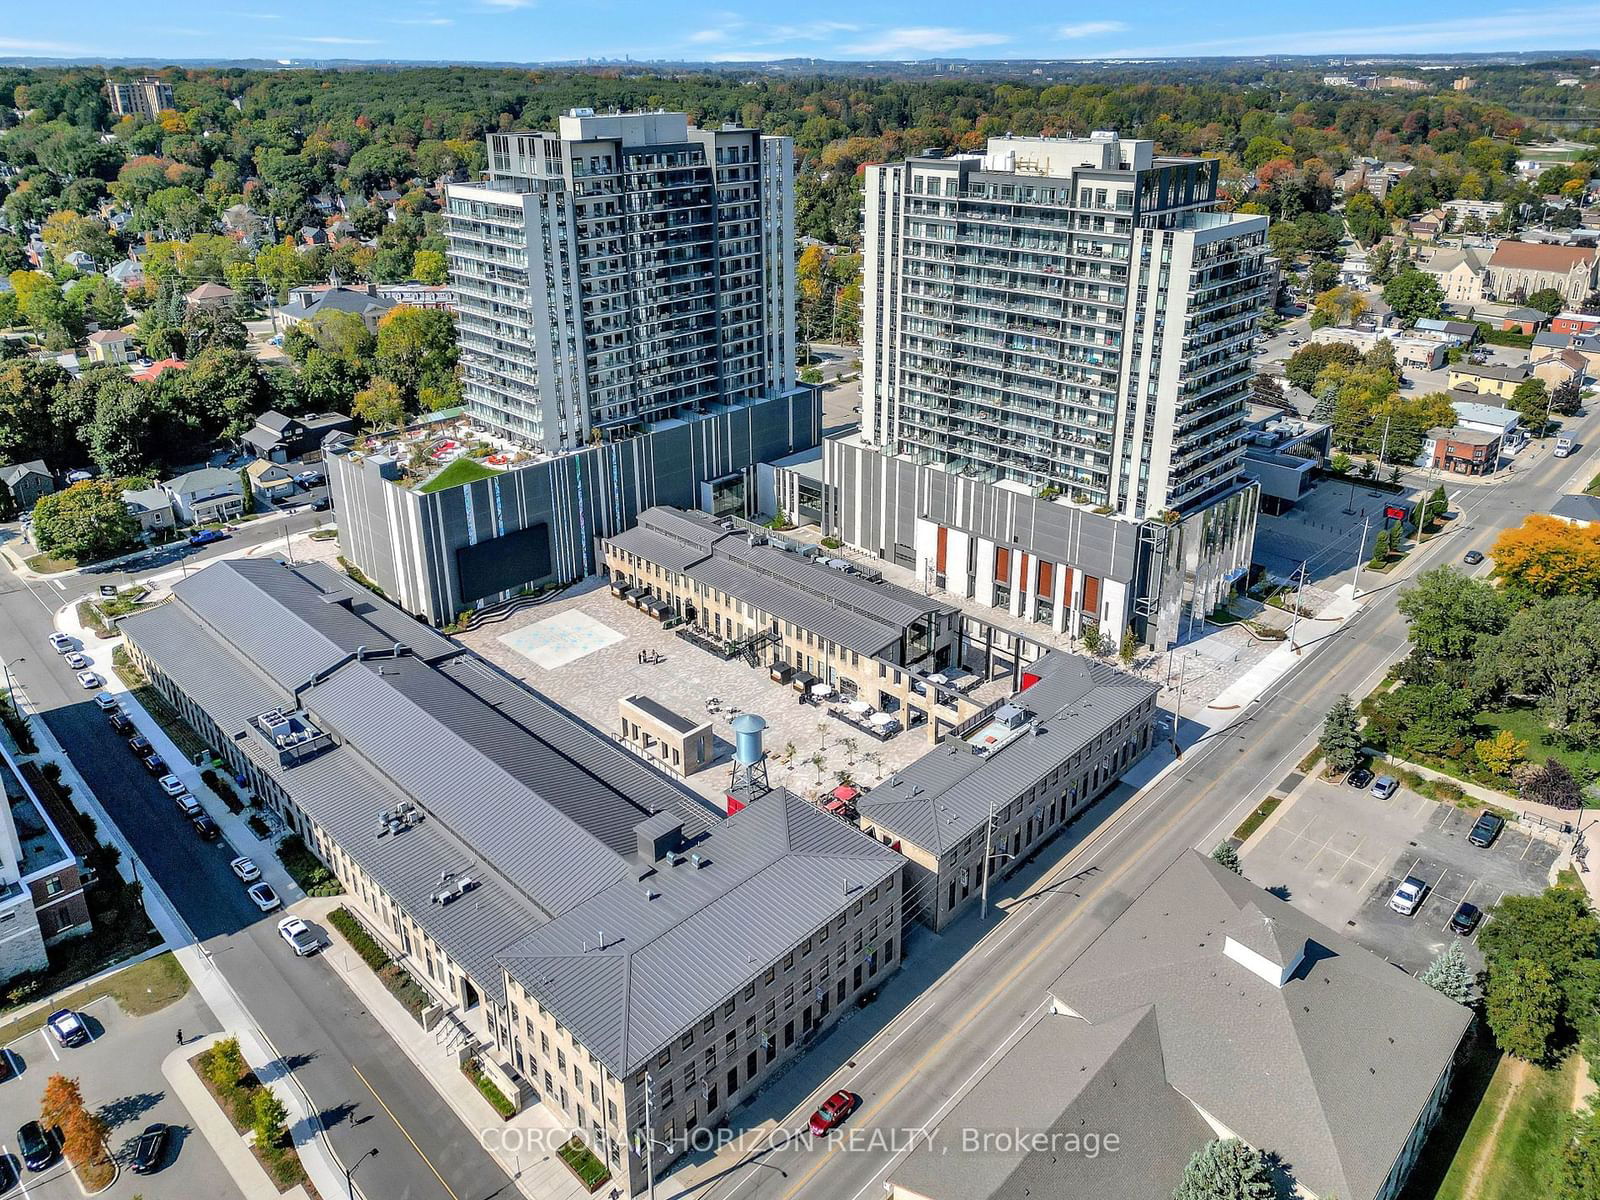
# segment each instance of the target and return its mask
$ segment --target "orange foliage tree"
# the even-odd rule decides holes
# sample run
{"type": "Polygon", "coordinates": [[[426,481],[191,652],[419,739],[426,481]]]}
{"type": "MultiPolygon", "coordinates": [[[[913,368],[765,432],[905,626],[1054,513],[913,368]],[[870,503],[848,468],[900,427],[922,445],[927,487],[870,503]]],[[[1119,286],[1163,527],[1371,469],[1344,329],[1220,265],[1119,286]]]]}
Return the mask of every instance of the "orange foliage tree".
{"type": "Polygon", "coordinates": [[[1541,514],[1530,514],[1520,526],[1501,533],[1492,550],[1496,574],[1512,592],[1541,597],[1565,595],[1600,596],[1600,526],[1581,526],[1541,514]]]}

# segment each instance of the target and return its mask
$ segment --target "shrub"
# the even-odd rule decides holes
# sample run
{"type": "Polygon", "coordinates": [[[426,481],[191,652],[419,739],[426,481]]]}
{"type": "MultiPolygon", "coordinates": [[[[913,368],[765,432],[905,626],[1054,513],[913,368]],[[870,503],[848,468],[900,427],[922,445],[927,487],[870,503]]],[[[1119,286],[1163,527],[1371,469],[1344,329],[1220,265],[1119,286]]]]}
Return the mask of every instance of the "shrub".
{"type": "Polygon", "coordinates": [[[1430,788],[1434,799],[1455,803],[1465,799],[1466,795],[1464,789],[1453,781],[1440,779],[1433,782],[1430,788]]]}
{"type": "Polygon", "coordinates": [[[278,845],[276,852],[282,864],[297,884],[309,896],[337,896],[345,890],[337,877],[312,853],[297,833],[284,838],[278,845]]]}
{"type": "Polygon", "coordinates": [[[593,1193],[610,1178],[609,1169],[576,1134],[558,1149],[558,1155],[563,1163],[570,1169],[587,1191],[593,1193]]]}
{"type": "Polygon", "coordinates": [[[237,1086],[248,1070],[237,1038],[229,1038],[215,1044],[206,1054],[204,1060],[204,1069],[207,1077],[218,1090],[225,1092],[237,1086]]]}
{"type": "Polygon", "coordinates": [[[479,1091],[495,1110],[504,1119],[508,1119],[517,1113],[516,1105],[485,1075],[476,1059],[471,1059],[461,1069],[472,1081],[479,1091]]]}
{"type": "Polygon", "coordinates": [[[347,908],[339,907],[328,913],[328,920],[345,938],[370,969],[379,973],[393,962],[392,956],[366,929],[363,925],[347,908]]]}
{"type": "Polygon", "coordinates": [[[286,1130],[287,1110],[281,1100],[269,1089],[263,1088],[255,1098],[252,1120],[252,1126],[258,1144],[264,1146],[275,1146],[282,1142],[286,1130]]]}

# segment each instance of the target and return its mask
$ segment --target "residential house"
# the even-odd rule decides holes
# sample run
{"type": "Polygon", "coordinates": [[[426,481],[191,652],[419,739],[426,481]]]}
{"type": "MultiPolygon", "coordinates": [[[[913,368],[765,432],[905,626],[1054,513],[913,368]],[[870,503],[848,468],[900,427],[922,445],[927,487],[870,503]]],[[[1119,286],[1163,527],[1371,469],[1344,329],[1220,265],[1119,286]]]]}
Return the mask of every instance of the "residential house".
{"type": "Polygon", "coordinates": [[[0,482],[4,483],[20,510],[30,510],[41,496],[55,492],[57,488],[54,476],[42,460],[31,460],[26,462],[0,467],[0,482]]]}
{"type": "Polygon", "coordinates": [[[125,290],[143,285],[144,276],[141,264],[133,259],[127,259],[112,266],[105,273],[112,281],[125,290]]]}
{"type": "Polygon", "coordinates": [[[362,289],[337,285],[323,285],[291,289],[286,303],[273,310],[274,331],[282,335],[296,325],[328,312],[349,312],[360,316],[369,329],[375,331],[379,320],[386,312],[395,307],[395,302],[380,295],[371,284],[362,289]]]}
{"type": "Polygon", "coordinates": [[[1575,380],[1581,383],[1588,367],[1586,356],[1574,348],[1548,352],[1532,361],[1531,374],[1545,383],[1548,389],[1554,390],[1575,380]]]}
{"type": "Polygon", "coordinates": [[[185,299],[186,308],[189,312],[204,311],[217,311],[228,307],[234,299],[235,293],[233,289],[225,285],[208,282],[199,285],[186,294],[185,299]]]}
{"type": "Polygon", "coordinates": [[[1419,240],[1432,241],[1441,233],[1445,231],[1453,218],[1447,209],[1436,208],[1406,221],[1406,232],[1419,240]]]}
{"type": "Polygon", "coordinates": [[[265,231],[265,222],[245,204],[241,203],[230,207],[223,212],[221,220],[225,231],[242,241],[253,242],[265,231]]]}
{"type": "Polygon", "coordinates": [[[305,247],[327,246],[328,241],[327,232],[322,226],[302,226],[299,232],[300,244],[305,247]]]}
{"type": "Polygon", "coordinates": [[[1447,374],[1447,387],[1454,389],[1470,383],[1480,395],[1493,395],[1510,400],[1518,385],[1530,376],[1527,364],[1507,365],[1460,362],[1449,366],[1447,374]]]}
{"type": "Polygon", "coordinates": [[[1169,866],[1071,963],[963,1091],[887,1170],[887,1200],[1020,1200],[1045,1197],[1144,1200],[1170,1196],[1192,1154],[1214,1139],[1234,1137],[1274,1158],[1285,1173],[1283,1194],[1351,1200],[1393,1200],[1403,1189],[1448,1096],[1458,1048],[1473,1019],[1471,1011],[1192,849],[1169,866]],[[978,1152],[952,1152],[974,1134],[998,1135],[978,1152]]]}
{"type": "Polygon", "coordinates": [[[1577,308],[1596,287],[1597,255],[1594,247],[1550,245],[1507,240],[1498,243],[1487,267],[1486,291],[1493,297],[1504,300],[1525,298],[1541,290],[1552,288],[1559,292],[1568,305],[1577,308]]]}
{"type": "Polygon", "coordinates": [[[179,524],[195,525],[236,519],[244,514],[244,488],[239,472],[218,468],[206,467],[180,475],[159,485],[170,498],[179,524]]]}
{"type": "Polygon", "coordinates": [[[276,504],[293,495],[297,489],[293,473],[282,464],[265,459],[258,458],[245,468],[245,474],[248,478],[255,507],[262,510],[269,510],[276,504]]]}
{"type": "Polygon", "coordinates": [[[1522,415],[1515,410],[1483,403],[1478,398],[1476,393],[1460,390],[1448,394],[1456,415],[1456,426],[1466,429],[1490,433],[1502,439],[1503,444],[1508,445],[1521,439],[1520,424],[1522,415]]]}
{"type": "Polygon", "coordinates": [[[64,255],[61,261],[81,274],[95,274],[97,270],[95,259],[86,252],[79,250],[73,250],[64,255]]]}
{"type": "Polygon", "coordinates": [[[1569,494],[1561,497],[1551,509],[1550,515],[1569,523],[1585,527],[1600,525],[1600,497],[1586,494],[1569,494]]]}
{"type": "Polygon", "coordinates": [[[350,416],[337,413],[324,413],[290,417],[275,410],[267,410],[241,440],[261,458],[279,464],[302,459],[309,462],[320,461],[323,441],[331,434],[353,434],[356,424],[350,416]]]}
{"type": "Polygon", "coordinates": [[[1447,300],[1456,303],[1474,304],[1482,302],[1485,260],[1480,252],[1468,247],[1436,250],[1425,262],[1419,263],[1419,269],[1437,279],[1447,300]]]}
{"type": "Polygon", "coordinates": [[[1497,468],[1502,441],[1496,434],[1456,426],[1449,428],[1433,428],[1428,431],[1421,462],[1438,470],[1451,473],[1477,476],[1490,474],[1497,468]]]}
{"type": "Polygon", "coordinates": [[[133,373],[130,378],[140,382],[153,382],[169,371],[181,371],[187,369],[189,364],[184,360],[170,357],[156,361],[148,367],[133,373]]]}
{"type": "Polygon", "coordinates": [[[99,365],[120,365],[129,363],[133,357],[133,339],[131,334],[123,330],[114,329],[96,331],[87,337],[88,355],[90,362],[99,365]]]}
{"type": "Polygon", "coordinates": [[[1550,319],[1550,332],[1557,334],[1578,335],[1589,334],[1600,331],[1600,315],[1579,312],[1563,311],[1550,319]]]}
{"type": "Polygon", "coordinates": [[[125,505],[138,522],[144,535],[161,534],[174,528],[176,524],[171,496],[159,486],[143,489],[132,489],[123,491],[122,498],[125,505]]]}
{"type": "Polygon", "coordinates": [[[1450,319],[1423,318],[1416,321],[1413,327],[1416,332],[1443,335],[1459,346],[1466,346],[1475,341],[1480,332],[1476,322],[1450,319]]]}
{"type": "Polygon", "coordinates": [[[1500,329],[1504,332],[1517,332],[1531,336],[1544,329],[1550,320],[1549,315],[1540,310],[1524,307],[1514,307],[1500,317],[1500,329]]]}

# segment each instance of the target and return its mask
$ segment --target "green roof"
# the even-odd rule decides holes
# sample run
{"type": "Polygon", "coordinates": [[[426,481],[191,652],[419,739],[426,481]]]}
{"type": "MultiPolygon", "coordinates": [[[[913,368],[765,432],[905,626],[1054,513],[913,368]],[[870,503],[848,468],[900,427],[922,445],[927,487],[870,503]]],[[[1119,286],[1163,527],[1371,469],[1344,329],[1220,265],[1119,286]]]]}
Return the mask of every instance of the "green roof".
{"type": "Polygon", "coordinates": [[[428,493],[458,487],[474,481],[491,477],[500,473],[496,469],[488,467],[470,458],[463,457],[455,460],[417,488],[419,493],[428,493]]]}

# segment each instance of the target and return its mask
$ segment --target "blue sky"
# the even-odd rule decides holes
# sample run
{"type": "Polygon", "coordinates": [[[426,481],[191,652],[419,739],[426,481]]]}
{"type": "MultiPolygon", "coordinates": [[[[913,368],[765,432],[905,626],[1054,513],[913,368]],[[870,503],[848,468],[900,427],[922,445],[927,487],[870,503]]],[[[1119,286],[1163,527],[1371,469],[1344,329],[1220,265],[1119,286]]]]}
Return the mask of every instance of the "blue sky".
{"type": "Polygon", "coordinates": [[[920,0],[864,6],[844,0],[812,0],[804,5],[739,7],[694,0],[268,0],[162,0],[136,7],[110,0],[0,0],[0,55],[202,57],[439,59],[537,61],[590,57],[619,57],[716,60],[810,56],[837,59],[1076,57],[1138,58],[1192,54],[1310,54],[1551,49],[1600,43],[1600,3],[1531,4],[1509,8],[1489,0],[1458,0],[1442,6],[1413,6],[1414,16],[1392,0],[1348,0],[1332,5],[1253,0],[1214,3],[1087,4],[1021,0],[1001,5],[958,0],[920,0]]]}

